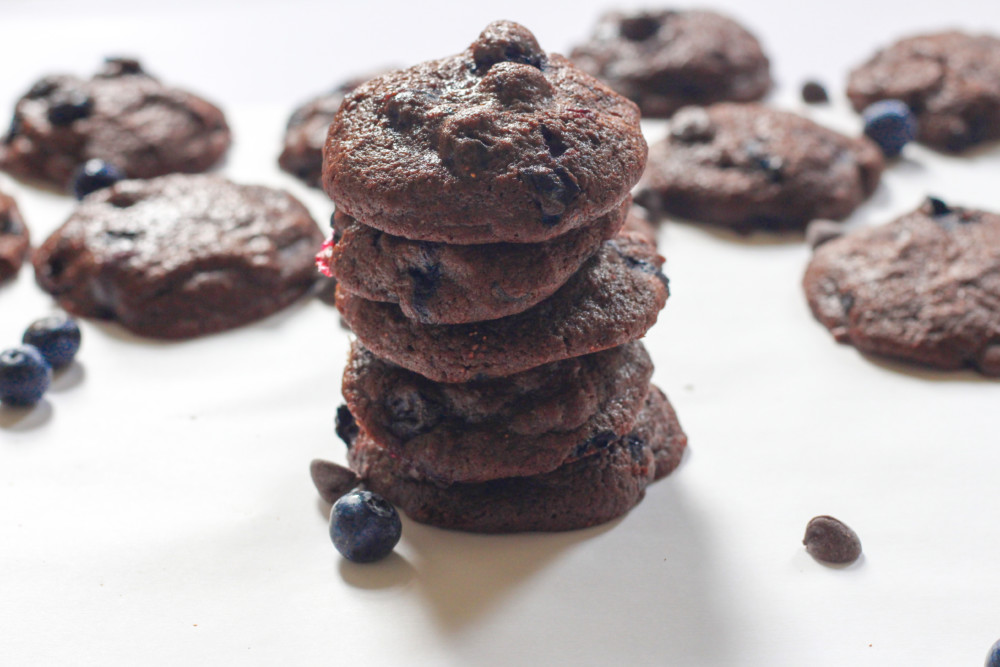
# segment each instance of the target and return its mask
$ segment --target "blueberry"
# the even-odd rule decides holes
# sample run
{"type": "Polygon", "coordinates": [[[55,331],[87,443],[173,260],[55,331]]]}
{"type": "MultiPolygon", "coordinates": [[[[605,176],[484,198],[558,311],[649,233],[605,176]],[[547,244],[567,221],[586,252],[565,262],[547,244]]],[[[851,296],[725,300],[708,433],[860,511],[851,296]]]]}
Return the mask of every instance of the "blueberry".
{"type": "Polygon", "coordinates": [[[118,167],[99,159],[90,159],[78,168],[73,175],[71,185],[74,196],[78,199],[82,199],[87,195],[93,192],[110,186],[125,178],[125,174],[118,167]]]}
{"type": "Polygon", "coordinates": [[[338,436],[344,442],[348,449],[352,446],[355,439],[359,433],[359,428],[350,410],[346,404],[342,404],[337,409],[335,420],[335,431],[338,436]]]}
{"type": "Polygon", "coordinates": [[[900,100],[883,100],[869,106],[863,111],[864,129],[864,134],[874,141],[879,146],[886,157],[897,157],[905,145],[916,138],[918,129],[917,120],[907,105],[900,100]]]}
{"type": "Polygon", "coordinates": [[[405,384],[394,386],[384,398],[385,408],[392,417],[388,427],[392,434],[403,441],[407,441],[431,430],[441,421],[442,406],[420,392],[416,388],[405,384]]]}
{"type": "Polygon", "coordinates": [[[4,145],[10,145],[21,131],[22,129],[22,120],[19,114],[15,112],[12,117],[7,131],[2,140],[4,145]]]}
{"type": "Polygon", "coordinates": [[[537,166],[522,169],[520,173],[521,180],[528,185],[534,199],[541,211],[543,224],[549,226],[556,225],[565,211],[581,192],[578,182],[571,172],[560,166],[550,169],[545,167],[537,166]]]}
{"type": "Polygon", "coordinates": [[[81,332],[75,320],[63,314],[57,314],[37,320],[30,325],[23,334],[22,343],[36,347],[48,364],[54,369],[59,369],[71,364],[80,346],[81,340],[81,332]]]}
{"type": "Polygon", "coordinates": [[[999,640],[993,644],[989,652],[985,663],[985,667],[1000,667],[1000,640],[999,640]]]}
{"type": "Polygon", "coordinates": [[[820,104],[829,102],[829,96],[824,86],[818,82],[814,81],[808,81],[802,86],[801,93],[803,101],[809,104],[820,104]]]}
{"type": "Polygon", "coordinates": [[[52,369],[36,347],[29,345],[24,345],[8,349],[0,353],[0,402],[13,406],[31,406],[38,402],[51,384],[52,369]]]}
{"type": "Polygon", "coordinates": [[[52,105],[48,108],[47,117],[50,123],[55,126],[67,126],[80,119],[86,118],[91,114],[93,107],[93,101],[91,97],[79,90],[69,89],[71,90],[59,90],[53,93],[50,99],[52,105]]]}
{"type": "Polygon", "coordinates": [[[357,489],[341,497],[332,507],[330,525],[330,536],[337,550],[350,561],[362,563],[377,561],[387,556],[398,542],[401,535],[401,522],[397,511],[385,498],[370,491],[357,489]]]}

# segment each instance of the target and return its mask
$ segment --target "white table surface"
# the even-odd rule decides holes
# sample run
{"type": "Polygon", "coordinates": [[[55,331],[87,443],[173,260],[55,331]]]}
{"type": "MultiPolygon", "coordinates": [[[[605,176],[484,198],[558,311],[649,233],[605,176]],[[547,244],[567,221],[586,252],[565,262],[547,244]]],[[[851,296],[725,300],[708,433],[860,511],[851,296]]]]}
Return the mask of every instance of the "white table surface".
{"type": "MultiPolygon", "coordinates": [[[[333,549],[307,467],[315,456],[344,461],[332,427],[348,340],[331,308],[313,300],[252,326],[190,342],[162,343],[136,339],[115,326],[84,322],[80,361],[60,376],[44,401],[31,412],[0,408],[0,665],[509,665],[979,665],[1000,631],[1000,486],[999,384],[969,372],[939,373],[868,358],[834,341],[811,316],[799,285],[809,252],[799,237],[739,237],[674,221],[660,230],[674,294],[645,341],[657,366],[654,380],[668,392],[690,437],[690,453],[678,471],[654,486],[631,514],[604,527],[564,534],[491,537],[441,531],[404,520],[404,536],[393,557],[373,567],[348,564],[333,549]],[[836,515],[860,533],[866,555],[846,569],[821,566],[805,554],[800,541],[809,517],[836,515]]],[[[134,53],[165,80],[201,92],[226,108],[236,141],[222,172],[237,180],[284,186],[302,198],[324,225],[333,205],[275,168],[284,121],[294,104],[359,71],[458,52],[494,17],[525,22],[549,50],[563,51],[585,35],[604,2],[413,3],[227,2],[126,3],[122,2],[2,1],[0,114],[40,75],[58,70],[89,74],[107,53],[134,53]]],[[[744,20],[764,41],[779,85],[771,101],[852,133],[860,126],[842,98],[846,71],[880,45],[909,32],[955,26],[1000,32],[1000,5],[993,1],[788,3],[727,0],[714,3],[744,20]],[[826,83],[836,102],[829,108],[807,108],[797,101],[798,84],[813,75],[826,83]]],[[[1000,210],[1000,146],[959,159],[911,146],[848,225],[878,225],[914,207],[927,192],[963,204],[1000,210]]],[[[0,291],[0,348],[16,344],[25,325],[54,307],[27,270],[0,291]]],[[[0,187],[16,196],[37,241],[61,224],[73,202],[0,176],[0,187]]]]}

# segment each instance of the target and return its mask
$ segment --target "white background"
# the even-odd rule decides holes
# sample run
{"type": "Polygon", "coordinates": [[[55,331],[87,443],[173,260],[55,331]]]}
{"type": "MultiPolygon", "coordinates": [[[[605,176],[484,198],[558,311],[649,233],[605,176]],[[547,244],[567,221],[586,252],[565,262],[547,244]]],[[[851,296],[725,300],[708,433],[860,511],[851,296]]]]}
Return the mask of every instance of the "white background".
{"type": "MultiPolygon", "coordinates": [[[[646,341],[657,367],[655,379],[671,396],[691,440],[690,456],[627,517],[600,528],[566,534],[489,537],[447,532],[407,522],[396,554],[375,567],[346,564],[328,541],[324,512],[307,476],[310,458],[344,459],[331,427],[348,340],[331,309],[313,300],[245,329],[190,342],[165,344],[136,339],[114,326],[86,322],[79,362],[60,376],[44,402],[30,412],[0,408],[0,665],[358,664],[363,665],[623,664],[716,665],[978,665],[1000,632],[999,384],[967,372],[937,373],[864,357],[834,340],[809,314],[799,283],[809,252],[799,237],[741,237],[670,222],[659,236],[674,294],[646,341]],[[805,524],[815,514],[834,514],[857,530],[865,548],[863,560],[844,569],[818,565],[800,546],[805,524]]],[[[238,180],[284,186],[302,197],[324,226],[333,205],[275,168],[284,121],[294,104],[360,71],[458,52],[493,18],[512,18],[532,28],[545,48],[561,52],[586,35],[604,2],[409,3],[205,2],[136,3],[0,1],[0,109],[8,109],[38,75],[58,71],[90,74],[105,54],[134,53],[165,80],[202,93],[228,110],[236,141],[222,172],[238,180]]],[[[909,32],[955,26],[1000,32],[1000,6],[995,2],[718,2],[762,37],[779,85],[771,101],[855,134],[860,126],[842,99],[846,71],[880,45],[909,32]],[[806,76],[825,81],[836,102],[828,109],[804,108],[796,91],[806,76]]],[[[956,203],[1000,210],[1000,147],[952,159],[912,145],[848,225],[880,224],[914,207],[928,191],[956,203]]],[[[53,307],[25,269],[15,283],[0,288],[0,348],[18,343],[23,326],[53,307]]],[[[37,242],[60,224],[72,207],[71,199],[28,187],[0,174],[0,187],[16,195],[37,242]]]]}

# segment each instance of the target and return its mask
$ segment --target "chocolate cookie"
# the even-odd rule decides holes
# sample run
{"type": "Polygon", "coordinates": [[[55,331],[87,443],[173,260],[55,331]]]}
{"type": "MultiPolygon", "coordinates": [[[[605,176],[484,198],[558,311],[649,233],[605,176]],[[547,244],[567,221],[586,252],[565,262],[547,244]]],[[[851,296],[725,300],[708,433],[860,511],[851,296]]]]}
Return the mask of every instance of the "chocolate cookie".
{"type": "Polygon", "coordinates": [[[0,191],[0,283],[16,276],[30,247],[29,233],[14,200],[0,191]]]}
{"type": "Polygon", "coordinates": [[[335,244],[330,251],[329,268],[345,289],[367,299],[398,304],[406,317],[426,323],[453,324],[495,319],[524,311],[553,294],[603,243],[619,231],[630,206],[629,198],[617,208],[588,225],[580,227],[552,240],[533,244],[504,243],[475,245],[454,245],[405,239],[366,226],[338,212],[335,217],[335,244]]]}
{"type": "Polygon", "coordinates": [[[925,364],[944,369],[972,367],[987,375],[1000,376],[1000,215],[946,205],[933,198],[914,211],[884,226],[856,231],[822,244],[816,249],[803,281],[808,302],[816,318],[828,328],[839,342],[849,342],[862,351],[925,364]]]}
{"type": "Polygon", "coordinates": [[[607,349],[640,338],[654,323],[668,296],[667,278],[659,271],[663,260],[649,243],[634,235],[621,235],[605,243],[557,293],[524,312],[491,321],[454,325],[426,325],[408,319],[397,305],[366,300],[338,287],[336,305],[357,337],[375,354],[438,382],[460,382],[514,374],[540,365],[607,349]]]}
{"type": "Polygon", "coordinates": [[[756,38],[732,19],[709,11],[663,11],[608,12],[601,17],[589,41],[571,50],[571,59],[584,70],[604,81],[615,90],[638,104],[644,117],[668,117],[681,107],[689,105],[705,105],[721,101],[753,101],[762,98],[772,86],[768,60],[756,38]]]}
{"type": "Polygon", "coordinates": [[[709,107],[689,107],[677,113],[670,121],[668,137],[651,147],[649,165],[635,198],[655,216],[666,213],[698,221],[724,225],[745,231],[755,228],[772,229],[801,228],[814,218],[843,219],[876,190],[884,164],[880,149],[867,138],[850,138],[794,114],[754,104],[723,103],[709,107]]]}
{"type": "Polygon", "coordinates": [[[609,350],[544,365],[508,377],[454,384],[437,383],[380,359],[355,342],[343,381],[343,392],[349,408],[358,424],[381,445],[410,463],[425,476],[441,483],[485,481],[496,478],[542,474],[599,449],[631,430],[648,393],[653,364],[641,343],[636,341],[609,350]]]}
{"type": "Polygon", "coordinates": [[[848,82],[847,94],[856,110],[861,111],[874,102],[887,99],[896,99],[905,102],[917,117],[919,125],[918,140],[940,150],[956,152],[983,142],[1000,138],[1000,39],[987,35],[974,35],[953,31],[912,37],[900,41],[877,53],[868,61],[851,72],[848,82]]]}
{"type": "Polygon", "coordinates": [[[393,457],[362,430],[348,452],[348,458],[367,488],[383,495],[416,521],[446,528],[487,533],[572,530],[600,524],[624,514],[641,500],[649,483],[666,475],[678,465],[687,441],[671,406],[660,390],[653,386],[632,432],[615,440],[598,452],[562,466],[544,475],[506,478],[480,483],[459,483],[443,486],[424,479],[402,460],[393,457]]]}
{"type": "Polygon", "coordinates": [[[68,311],[79,316],[116,320],[138,335],[167,339],[188,338],[232,328],[274,313],[304,294],[315,281],[314,255],[322,242],[322,234],[304,206],[285,192],[261,186],[242,186],[213,175],[172,175],[144,181],[128,180],[89,195],[58,231],[48,238],[33,256],[37,282],[68,311]]]}
{"type": "Polygon", "coordinates": [[[130,59],[109,59],[102,70],[90,80],[61,75],[42,78],[17,102],[11,127],[0,143],[0,168],[20,177],[44,181],[65,189],[77,167],[93,157],[112,163],[130,178],[149,178],[175,172],[203,172],[220,160],[230,144],[230,132],[222,112],[212,104],[192,94],[166,86],[142,70],[138,62],[130,59]]]}
{"type": "Polygon", "coordinates": [[[322,153],[330,125],[345,96],[360,85],[384,71],[353,79],[343,83],[326,94],[315,97],[296,109],[287,122],[283,149],[278,159],[279,165],[283,170],[297,177],[311,187],[321,188],[322,153]]]}
{"type": "Polygon", "coordinates": [[[503,21],[490,24],[464,53],[381,76],[359,87],[347,97],[331,126],[324,157],[324,188],[343,213],[388,233],[412,239],[462,244],[507,242],[536,243],[559,236],[617,208],[642,173],[647,149],[639,127],[639,112],[635,106],[558,55],[544,53],[526,27],[503,21]]]}

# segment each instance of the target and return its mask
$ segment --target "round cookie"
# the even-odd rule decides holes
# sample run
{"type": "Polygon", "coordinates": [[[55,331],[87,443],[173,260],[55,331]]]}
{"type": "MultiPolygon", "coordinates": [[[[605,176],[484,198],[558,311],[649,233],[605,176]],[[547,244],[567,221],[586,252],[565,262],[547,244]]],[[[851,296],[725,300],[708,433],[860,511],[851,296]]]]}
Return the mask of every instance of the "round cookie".
{"type": "Polygon", "coordinates": [[[347,97],[333,121],[324,154],[324,188],[343,213],[388,233],[412,239],[459,244],[508,242],[537,243],[562,235],[618,207],[644,169],[647,149],[640,130],[638,108],[558,55],[544,53],[529,30],[513,22],[492,22],[464,53],[383,75],[359,87],[347,97]]]}
{"type": "Polygon", "coordinates": [[[847,93],[854,108],[860,112],[875,101],[896,98],[906,103],[918,118],[918,140],[939,150],[957,152],[986,141],[1000,139],[1000,38],[988,35],[974,35],[952,31],[916,36],[901,40],[878,52],[868,61],[850,72],[847,93]]]}
{"type": "Polygon", "coordinates": [[[329,253],[329,268],[345,289],[367,299],[398,304],[406,317],[425,323],[454,324],[495,319],[524,311],[551,295],[564,284],[575,271],[621,228],[630,206],[628,197],[619,207],[591,223],[548,241],[532,244],[503,243],[475,245],[454,245],[405,239],[366,226],[339,212],[334,217],[334,244],[329,253]]]}
{"type": "Polygon", "coordinates": [[[872,194],[878,184],[884,163],[879,147],[866,138],[850,138],[797,115],[754,104],[721,103],[707,108],[689,107],[678,112],[670,121],[668,136],[651,147],[649,165],[636,194],[636,202],[648,208],[654,217],[666,213],[701,222],[713,223],[741,230],[802,228],[814,218],[843,219],[872,194]]]}
{"type": "Polygon", "coordinates": [[[407,319],[397,305],[366,300],[338,287],[337,306],[355,335],[376,355],[438,382],[460,382],[514,374],[540,365],[607,349],[640,338],[654,323],[669,294],[667,280],[660,270],[663,260],[649,243],[635,235],[621,235],[607,242],[555,294],[524,312],[485,322],[451,325],[426,325],[407,319]]]}
{"type": "Polygon", "coordinates": [[[684,106],[709,104],[721,101],[754,101],[763,97],[772,85],[768,60],[756,38],[734,20],[710,11],[663,11],[608,12],[601,17],[589,41],[574,48],[570,56],[574,63],[638,104],[644,117],[668,117],[684,106]]]}
{"type": "Polygon", "coordinates": [[[653,366],[641,342],[636,341],[605,351],[548,364],[507,377],[456,384],[437,383],[378,358],[355,341],[342,384],[346,402],[356,422],[382,446],[414,466],[424,476],[441,483],[485,481],[498,478],[542,474],[595,451],[631,430],[646,398],[653,366]]]}
{"type": "Polygon", "coordinates": [[[611,442],[606,448],[543,475],[501,479],[480,483],[441,485],[423,479],[403,461],[392,456],[363,431],[358,434],[348,452],[348,459],[366,487],[384,496],[416,521],[445,528],[486,533],[572,530],[600,524],[622,515],[642,500],[647,485],[671,472],[680,462],[687,440],[668,401],[659,389],[653,386],[632,432],[611,442]]]}
{"type": "Polygon", "coordinates": [[[126,180],[87,196],[65,223],[38,248],[33,259],[38,284],[53,295],[64,309],[78,316],[117,320],[126,328],[142,336],[166,339],[188,338],[233,328],[276,312],[304,294],[316,280],[314,256],[322,241],[322,234],[304,206],[285,192],[261,186],[242,186],[212,175],[171,175],[149,180],[126,180]]]}
{"type": "Polygon", "coordinates": [[[287,122],[283,148],[278,160],[280,168],[295,176],[311,187],[321,188],[322,153],[330,125],[345,96],[364,82],[386,71],[386,70],[346,81],[326,94],[315,97],[296,109],[287,122]]]}
{"type": "Polygon", "coordinates": [[[950,207],[933,198],[914,211],[884,226],[858,230],[824,243],[816,249],[803,280],[807,299],[816,318],[825,325],[839,342],[850,343],[862,351],[946,369],[972,367],[987,375],[1000,376],[1000,215],[964,208],[950,207]]]}
{"type": "Polygon", "coordinates": [[[10,196],[0,192],[0,283],[16,276],[29,250],[30,244],[29,233],[15,202],[10,196]]]}
{"type": "Polygon", "coordinates": [[[0,168],[19,177],[44,181],[63,189],[67,188],[77,167],[92,158],[99,158],[116,166],[130,178],[149,178],[175,172],[203,172],[218,162],[230,144],[230,132],[223,114],[216,106],[190,93],[166,86],[145,72],[134,59],[109,59],[102,70],[89,81],[70,76],[49,76],[39,80],[17,103],[10,129],[0,143],[0,168]]]}

